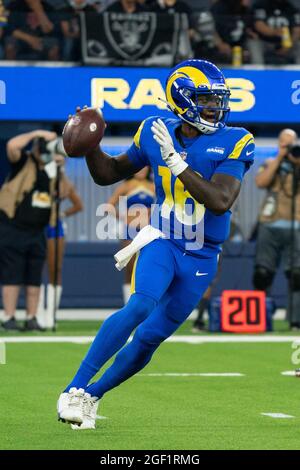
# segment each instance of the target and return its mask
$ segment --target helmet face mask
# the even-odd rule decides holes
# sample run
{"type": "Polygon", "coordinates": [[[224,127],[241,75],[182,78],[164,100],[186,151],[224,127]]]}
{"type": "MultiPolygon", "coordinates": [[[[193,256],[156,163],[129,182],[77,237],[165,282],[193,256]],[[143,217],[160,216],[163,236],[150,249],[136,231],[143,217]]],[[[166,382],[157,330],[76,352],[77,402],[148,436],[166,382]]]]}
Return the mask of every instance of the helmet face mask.
{"type": "Polygon", "coordinates": [[[190,60],[182,63],[172,70],[167,80],[166,89],[166,96],[169,109],[183,120],[203,133],[214,133],[216,130],[225,126],[230,111],[229,102],[230,92],[225,82],[224,76],[218,68],[209,62],[201,60],[190,60]]]}

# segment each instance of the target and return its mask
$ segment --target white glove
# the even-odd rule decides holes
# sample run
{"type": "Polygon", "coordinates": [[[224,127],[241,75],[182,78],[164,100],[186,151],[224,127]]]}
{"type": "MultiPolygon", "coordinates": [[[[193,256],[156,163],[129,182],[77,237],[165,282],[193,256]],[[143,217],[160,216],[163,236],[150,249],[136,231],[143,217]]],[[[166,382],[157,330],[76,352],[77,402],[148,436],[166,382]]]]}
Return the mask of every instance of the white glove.
{"type": "Polygon", "coordinates": [[[167,128],[162,120],[158,119],[158,120],[153,122],[151,129],[155,140],[160,146],[161,154],[163,159],[172,172],[176,177],[184,171],[189,165],[185,162],[184,162],[180,155],[175,151],[173,141],[171,137],[167,128]]]}

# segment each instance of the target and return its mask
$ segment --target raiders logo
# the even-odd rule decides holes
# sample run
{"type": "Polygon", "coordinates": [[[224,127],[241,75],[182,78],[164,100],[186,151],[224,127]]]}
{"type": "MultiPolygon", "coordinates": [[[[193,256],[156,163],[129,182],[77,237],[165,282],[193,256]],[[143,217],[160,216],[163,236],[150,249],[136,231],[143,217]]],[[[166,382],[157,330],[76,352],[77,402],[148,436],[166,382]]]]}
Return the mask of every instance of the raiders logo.
{"type": "Polygon", "coordinates": [[[107,13],[109,12],[103,14],[104,18],[104,25],[105,33],[113,49],[123,58],[133,60],[137,59],[143,55],[151,45],[156,29],[156,15],[153,13],[144,13],[131,15],[123,13],[107,13]]]}

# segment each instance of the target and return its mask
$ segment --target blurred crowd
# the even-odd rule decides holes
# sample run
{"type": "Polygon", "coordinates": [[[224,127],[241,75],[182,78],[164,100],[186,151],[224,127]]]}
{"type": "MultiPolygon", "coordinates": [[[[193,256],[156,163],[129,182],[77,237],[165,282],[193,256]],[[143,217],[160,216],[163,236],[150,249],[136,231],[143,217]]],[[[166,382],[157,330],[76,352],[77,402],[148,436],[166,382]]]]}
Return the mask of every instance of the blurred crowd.
{"type": "Polygon", "coordinates": [[[242,63],[286,65],[285,64],[300,64],[300,9],[299,0],[0,0],[0,60],[22,60],[81,61],[81,12],[109,12],[136,14],[147,11],[159,14],[185,14],[188,22],[188,33],[192,54],[196,57],[207,58],[221,64],[231,64],[239,67],[242,63]]]}

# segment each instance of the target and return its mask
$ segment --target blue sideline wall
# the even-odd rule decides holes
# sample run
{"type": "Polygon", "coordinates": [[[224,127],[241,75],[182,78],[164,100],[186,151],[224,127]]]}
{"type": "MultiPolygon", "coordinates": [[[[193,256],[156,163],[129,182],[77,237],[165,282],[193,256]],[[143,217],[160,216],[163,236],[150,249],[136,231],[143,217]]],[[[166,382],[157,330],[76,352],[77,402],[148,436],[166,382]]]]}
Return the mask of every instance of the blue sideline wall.
{"type": "MultiPolygon", "coordinates": [[[[116,308],[122,306],[122,291],[123,273],[115,269],[113,255],[119,248],[119,244],[103,242],[75,243],[67,243],[63,272],[63,283],[64,287],[61,308],[116,308]]],[[[254,262],[255,244],[250,242],[244,243],[227,242],[224,247],[223,254],[222,268],[214,289],[214,295],[218,295],[225,289],[252,289],[252,278],[254,262]]],[[[274,297],[278,307],[285,307],[287,286],[286,280],[283,273],[279,270],[273,287],[274,297]]],[[[19,306],[23,306],[22,298],[19,306]]]]}

